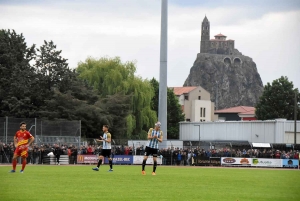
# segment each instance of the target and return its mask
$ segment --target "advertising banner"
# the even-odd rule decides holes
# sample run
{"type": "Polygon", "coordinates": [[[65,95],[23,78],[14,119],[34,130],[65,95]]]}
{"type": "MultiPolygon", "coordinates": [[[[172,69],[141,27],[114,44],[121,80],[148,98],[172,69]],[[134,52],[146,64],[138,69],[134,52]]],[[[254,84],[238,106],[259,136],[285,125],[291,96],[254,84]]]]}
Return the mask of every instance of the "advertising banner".
{"type": "MultiPolygon", "coordinates": [[[[133,156],[133,164],[142,164],[144,156],[133,156]]],[[[152,156],[149,156],[147,160],[146,164],[153,164],[153,160],[152,156]]],[[[161,164],[160,165],[162,164],[162,159],[158,157],[157,160],[157,164],[161,164]]]]}
{"type": "Polygon", "coordinates": [[[94,155],[77,155],[77,162],[78,164],[89,163],[94,164],[98,163],[98,156],[94,155]]]}
{"type": "Polygon", "coordinates": [[[220,166],[221,164],[221,162],[220,157],[197,157],[195,160],[194,164],[198,166],[220,166]]]}
{"type": "MultiPolygon", "coordinates": [[[[131,155],[114,155],[113,160],[113,164],[132,164],[133,162],[133,156],[131,155]]],[[[106,157],[104,163],[107,164],[109,163],[107,158],[106,157]]]]}
{"type": "Polygon", "coordinates": [[[210,157],[210,165],[217,166],[221,166],[221,164],[220,157],[210,157]]]}
{"type": "MultiPolygon", "coordinates": [[[[114,155],[113,159],[113,163],[116,164],[142,164],[143,158],[145,156],[141,156],[123,155],[114,155]]],[[[93,164],[97,164],[98,160],[98,156],[96,155],[78,155],[77,158],[77,163],[80,164],[89,163],[93,164]]],[[[152,156],[149,156],[146,164],[153,164],[153,161],[152,156]]],[[[157,164],[162,164],[162,160],[161,158],[157,158],[157,164]]],[[[108,164],[108,160],[106,157],[103,163],[108,164]]]]}
{"type": "Polygon", "coordinates": [[[289,168],[298,168],[299,164],[299,163],[298,159],[282,159],[282,167],[289,168]]]}
{"type": "Polygon", "coordinates": [[[251,159],[252,161],[252,166],[255,167],[282,167],[282,160],[280,159],[276,159],[260,158],[253,158],[251,159]]]}
{"type": "Polygon", "coordinates": [[[236,165],[251,166],[252,161],[251,158],[238,158],[226,157],[222,157],[221,160],[221,165],[234,165],[232,166],[236,165]]]}

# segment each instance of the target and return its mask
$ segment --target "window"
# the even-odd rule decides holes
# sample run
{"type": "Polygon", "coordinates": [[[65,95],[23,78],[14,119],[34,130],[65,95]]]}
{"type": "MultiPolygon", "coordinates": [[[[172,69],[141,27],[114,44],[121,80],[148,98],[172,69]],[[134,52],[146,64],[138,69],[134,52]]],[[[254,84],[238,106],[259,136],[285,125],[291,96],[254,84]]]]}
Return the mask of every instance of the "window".
{"type": "Polygon", "coordinates": [[[205,117],[205,112],[206,108],[203,108],[203,117],[205,117]]]}
{"type": "Polygon", "coordinates": [[[201,100],[201,96],[198,96],[198,100],[201,100]]]}
{"type": "Polygon", "coordinates": [[[200,117],[202,117],[202,106],[200,109],[200,117]]]}
{"type": "Polygon", "coordinates": [[[188,96],[184,96],[185,100],[188,100],[188,96]]]}

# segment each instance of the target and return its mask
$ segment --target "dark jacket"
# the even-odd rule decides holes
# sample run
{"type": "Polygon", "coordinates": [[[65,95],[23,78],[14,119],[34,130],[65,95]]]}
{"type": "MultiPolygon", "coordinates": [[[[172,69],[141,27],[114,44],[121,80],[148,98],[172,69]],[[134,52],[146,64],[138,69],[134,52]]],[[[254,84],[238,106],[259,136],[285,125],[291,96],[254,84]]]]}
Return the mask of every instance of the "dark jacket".
{"type": "Polygon", "coordinates": [[[60,147],[55,147],[53,155],[54,154],[55,156],[59,156],[63,153],[62,152],[60,147]]]}

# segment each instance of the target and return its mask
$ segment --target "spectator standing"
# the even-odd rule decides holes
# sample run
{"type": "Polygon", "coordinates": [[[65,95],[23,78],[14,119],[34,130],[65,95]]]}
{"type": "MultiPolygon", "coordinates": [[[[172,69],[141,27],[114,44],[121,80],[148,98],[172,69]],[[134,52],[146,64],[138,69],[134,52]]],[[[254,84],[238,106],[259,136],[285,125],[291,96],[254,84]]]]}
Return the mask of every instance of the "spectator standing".
{"type": "Polygon", "coordinates": [[[2,160],[4,153],[3,143],[0,141],[0,162],[1,164],[3,160],[2,160]]]}
{"type": "Polygon", "coordinates": [[[62,153],[62,151],[60,147],[58,146],[60,145],[55,145],[54,150],[54,154],[56,158],[56,164],[59,165],[60,165],[60,156],[62,153]]]}
{"type": "Polygon", "coordinates": [[[77,164],[77,153],[78,155],[77,149],[74,145],[71,150],[71,155],[73,159],[74,164],[77,164]]]}
{"type": "Polygon", "coordinates": [[[87,154],[90,155],[92,155],[94,151],[93,150],[91,146],[92,145],[89,145],[87,150],[87,154]]]}
{"type": "Polygon", "coordinates": [[[179,150],[177,153],[177,166],[179,166],[181,162],[182,158],[181,152],[179,150]]]}

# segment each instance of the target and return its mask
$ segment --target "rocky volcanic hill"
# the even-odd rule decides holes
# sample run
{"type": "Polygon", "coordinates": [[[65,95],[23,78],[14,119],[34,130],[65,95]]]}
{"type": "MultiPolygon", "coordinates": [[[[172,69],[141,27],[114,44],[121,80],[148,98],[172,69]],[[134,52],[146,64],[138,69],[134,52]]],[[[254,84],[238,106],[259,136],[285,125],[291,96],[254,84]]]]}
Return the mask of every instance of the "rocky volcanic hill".
{"type": "Polygon", "coordinates": [[[234,55],[223,55],[203,53],[198,54],[193,66],[190,70],[190,73],[183,86],[201,86],[205,89],[210,92],[212,101],[215,102],[217,110],[236,106],[254,106],[258,101],[263,89],[262,81],[256,67],[256,65],[250,57],[244,56],[236,50],[235,51],[234,55]],[[216,93],[217,95],[217,103],[216,100],[216,93]]]}

